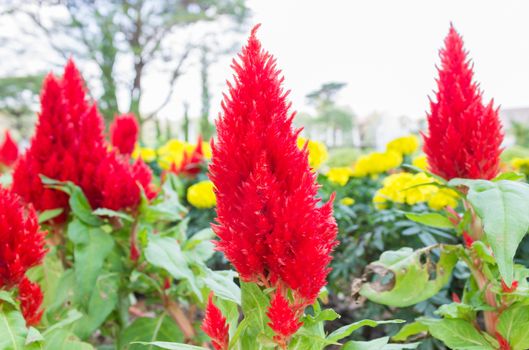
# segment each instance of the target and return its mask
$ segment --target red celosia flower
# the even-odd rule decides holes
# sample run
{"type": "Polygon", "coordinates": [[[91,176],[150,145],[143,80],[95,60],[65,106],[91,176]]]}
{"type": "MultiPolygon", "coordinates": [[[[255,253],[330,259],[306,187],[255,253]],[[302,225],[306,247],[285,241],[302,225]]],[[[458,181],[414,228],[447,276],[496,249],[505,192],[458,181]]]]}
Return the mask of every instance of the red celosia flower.
{"type": "Polygon", "coordinates": [[[270,320],[269,326],[274,330],[275,334],[274,339],[279,346],[286,349],[287,342],[290,337],[295,334],[302,324],[291,307],[288,302],[278,290],[276,290],[269,307],[267,315],[270,320]]]}
{"type": "Polygon", "coordinates": [[[216,188],[218,224],[212,226],[220,239],[217,245],[235,267],[243,281],[277,285],[283,283],[294,291],[298,302],[307,305],[313,302],[326,282],[332,250],[336,243],[336,224],[332,216],[332,202],[320,206],[316,197],[318,187],[308,162],[306,149],[300,150],[297,146],[296,141],[300,130],[293,130],[292,123],[293,114],[289,114],[290,105],[286,100],[287,93],[282,90],[282,82],[273,57],[262,49],[259,41],[255,36],[256,26],[240,56],[240,62],[234,61],[232,66],[236,74],[234,85],[229,84],[229,95],[224,98],[221,115],[217,122],[218,139],[212,144],[213,156],[210,168],[210,177],[216,188]]]}
{"type": "Polygon", "coordinates": [[[202,138],[203,137],[199,136],[196,146],[190,154],[184,152],[183,160],[179,166],[173,163],[171,167],[170,171],[178,175],[182,175],[193,178],[197,176],[201,172],[201,167],[205,160],[203,151],[202,142],[202,138]]]}
{"type": "Polygon", "coordinates": [[[13,165],[17,159],[19,154],[17,145],[12,138],[9,132],[6,129],[4,141],[0,147],[0,164],[9,167],[13,165]]]}
{"type": "Polygon", "coordinates": [[[27,326],[35,326],[40,322],[43,312],[41,308],[43,300],[43,294],[40,287],[37,283],[33,283],[28,279],[25,276],[20,283],[18,289],[18,299],[21,305],[21,309],[23,316],[26,321],[27,326]]]}
{"type": "Polygon", "coordinates": [[[6,189],[0,188],[0,289],[4,287],[11,288],[20,282],[28,269],[39,264],[42,260],[46,252],[44,248],[44,232],[39,231],[38,219],[34,209],[30,206],[27,210],[22,204],[20,199],[17,195],[6,189]]]}
{"type": "Polygon", "coordinates": [[[217,350],[227,350],[229,343],[229,327],[227,323],[226,319],[218,308],[213,302],[213,293],[210,293],[205,313],[205,317],[201,327],[204,332],[211,338],[213,347],[217,350]]]}
{"type": "Polygon", "coordinates": [[[41,109],[35,135],[27,152],[18,162],[13,175],[13,190],[26,201],[33,204],[37,210],[42,211],[48,209],[65,208],[63,215],[54,221],[63,221],[66,217],[68,209],[68,196],[61,191],[45,188],[41,180],[40,175],[62,181],[70,181],[81,187],[93,208],[105,207],[116,210],[132,208],[139,204],[140,196],[139,186],[143,186],[148,194],[153,195],[148,188],[151,177],[150,170],[141,162],[131,165],[127,157],[120,157],[107,151],[107,146],[103,134],[103,121],[95,104],[88,102],[82,77],[71,59],[65,67],[63,78],[59,80],[50,74],[45,80],[41,98],[41,109]]]}
{"type": "Polygon", "coordinates": [[[430,112],[428,116],[428,134],[424,136],[424,151],[427,155],[430,171],[448,180],[454,178],[490,179],[496,176],[499,170],[501,147],[503,135],[497,109],[493,107],[493,101],[485,106],[482,101],[482,93],[473,79],[472,65],[463,46],[462,38],[451,25],[449,33],[445,40],[445,47],[440,51],[441,65],[437,82],[438,88],[435,101],[430,101],[430,112]]]}
{"type": "Polygon", "coordinates": [[[132,113],[124,114],[116,117],[110,127],[110,133],[111,143],[114,147],[118,149],[119,153],[129,155],[134,151],[134,148],[138,140],[139,132],[139,125],[136,119],[132,113]]]}
{"type": "Polygon", "coordinates": [[[461,303],[461,300],[459,296],[454,292],[450,295],[452,296],[452,301],[456,303],[461,303]]]}

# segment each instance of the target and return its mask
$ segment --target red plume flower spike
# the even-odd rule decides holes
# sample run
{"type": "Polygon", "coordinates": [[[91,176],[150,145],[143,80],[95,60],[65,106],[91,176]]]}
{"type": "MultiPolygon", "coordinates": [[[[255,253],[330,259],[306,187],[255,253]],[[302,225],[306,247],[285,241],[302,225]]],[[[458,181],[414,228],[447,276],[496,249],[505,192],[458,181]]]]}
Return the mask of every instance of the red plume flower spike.
{"type": "Polygon", "coordinates": [[[21,305],[21,309],[23,316],[26,321],[27,326],[33,326],[37,325],[40,321],[43,314],[42,306],[43,298],[43,294],[40,287],[37,283],[32,283],[28,278],[24,277],[19,285],[18,290],[19,290],[18,299],[21,305]]]}
{"type": "Polygon", "coordinates": [[[18,158],[19,152],[17,145],[11,136],[9,131],[6,130],[5,134],[4,141],[0,147],[0,164],[9,167],[15,163],[18,158]]]}
{"type": "Polygon", "coordinates": [[[139,125],[133,113],[128,114],[124,114],[116,117],[110,127],[110,132],[111,144],[122,154],[130,155],[134,150],[134,148],[138,140],[139,132],[139,125]]]}
{"type": "Polygon", "coordinates": [[[44,247],[44,232],[39,231],[38,219],[35,211],[31,206],[26,209],[22,204],[19,196],[6,189],[0,188],[0,288],[12,288],[21,282],[27,270],[41,263],[46,251],[44,247]]]}
{"type": "Polygon", "coordinates": [[[232,64],[235,73],[234,84],[229,84],[229,95],[224,97],[221,115],[217,122],[218,139],[212,144],[213,154],[209,175],[216,187],[218,224],[214,225],[214,229],[220,240],[217,245],[235,267],[243,281],[277,284],[283,282],[308,304],[312,303],[326,282],[329,271],[330,254],[336,243],[336,224],[332,216],[332,202],[320,206],[316,197],[318,187],[308,162],[307,150],[299,150],[296,141],[300,130],[293,130],[292,123],[293,114],[289,114],[290,105],[286,100],[287,94],[281,88],[283,80],[272,56],[261,48],[261,44],[255,36],[257,25],[237,61],[232,64]]]}
{"type": "Polygon", "coordinates": [[[107,151],[107,146],[103,134],[103,121],[94,103],[88,102],[82,77],[71,59],[65,67],[62,79],[57,78],[50,74],[45,80],[41,97],[41,110],[35,134],[28,150],[15,167],[13,178],[13,190],[27,202],[32,203],[38,211],[63,207],[64,213],[55,222],[65,221],[69,209],[67,195],[60,191],[43,187],[40,175],[62,181],[70,181],[81,187],[87,198],[93,208],[106,207],[114,210],[129,209],[134,210],[140,201],[140,185],[144,188],[149,198],[155,195],[150,189],[151,172],[141,161],[130,165],[129,159],[107,151]]]}
{"type": "Polygon", "coordinates": [[[274,340],[280,347],[286,349],[290,337],[295,334],[302,324],[291,307],[288,302],[278,290],[276,290],[271,302],[267,315],[270,320],[269,326],[273,329],[275,333],[274,340]]]}
{"type": "Polygon", "coordinates": [[[440,51],[441,65],[437,82],[438,88],[436,95],[436,101],[430,101],[430,111],[427,117],[428,121],[428,135],[423,135],[424,141],[424,151],[427,155],[430,171],[448,180],[454,178],[491,179],[495,177],[499,170],[501,147],[503,137],[502,128],[498,115],[498,110],[493,107],[493,100],[485,106],[482,101],[482,93],[473,79],[472,65],[464,48],[462,39],[452,25],[444,42],[445,47],[440,51]]]}
{"type": "Polygon", "coordinates": [[[213,347],[217,350],[228,350],[229,342],[229,327],[226,319],[222,314],[220,310],[213,302],[213,293],[210,293],[205,313],[205,317],[201,327],[204,332],[211,338],[213,347]]]}

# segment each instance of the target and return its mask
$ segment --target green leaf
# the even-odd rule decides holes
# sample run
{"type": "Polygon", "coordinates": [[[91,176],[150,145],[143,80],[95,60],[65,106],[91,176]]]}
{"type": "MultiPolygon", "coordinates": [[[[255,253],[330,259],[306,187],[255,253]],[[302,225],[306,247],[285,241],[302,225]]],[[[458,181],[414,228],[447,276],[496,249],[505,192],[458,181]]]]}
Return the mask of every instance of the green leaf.
{"type": "Polygon", "coordinates": [[[87,343],[83,342],[72,333],[64,329],[56,329],[51,332],[45,336],[44,346],[44,350],[94,350],[93,346],[87,343]]]}
{"type": "Polygon", "coordinates": [[[525,180],[526,177],[525,174],[516,172],[505,172],[507,173],[502,173],[495,177],[495,178],[491,180],[495,182],[502,180],[519,181],[525,180]]]}
{"type": "Polygon", "coordinates": [[[28,345],[36,342],[40,342],[44,340],[44,338],[42,334],[36,329],[34,327],[30,327],[28,330],[28,333],[26,338],[25,345],[28,345]]]}
{"type": "Polygon", "coordinates": [[[513,259],[519,245],[529,228],[529,185],[525,183],[503,180],[495,182],[483,180],[452,179],[449,185],[456,186],[463,185],[469,188],[467,197],[478,215],[483,220],[484,231],[498,264],[499,270],[507,285],[511,285],[513,280],[513,259]]]}
{"type": "Polygon", "coordinates": [[[62,208],[58,208],[56,209],[52,209],[46,210],[42,212],[38,215],[38,223],[41,224],[58,216],[61,214],[62,214],[63,210],[62,208]]]}
{"type": "Polygon", "coordinates": [[[179,245],[176,240],[168,237],[163,237],[156,235],[150,235],[148,244],[145,250],[145,256],[148,262],[155,266],[163,268],[169,272],[175,279],[183,280],[187,280],[192,290],[199,300],[203,302],[203,296],[196,282],[194,274],[188,265],[179,245]]]}
{"type": "Polygon", "coordinates": [[[373,320],[367,319],[364,320],[358,321],[349,325],[343,326],[331,333],[326,339],[332,342],[337,342],[337,341],[347,337],[355,331],[360,328],[365,326],[372,327],[372,328],[382,324],[387,324],[402,323],[406,321],[400,319],[394,320],[377,321],[373,320]]]}
{"type": "Polygon", "coordinates": [[[132,343],[134,344],[153,345],[159,348],[171,350],[209,350],[209,349],[202,347],[191,345],[178,343],[164,342],[135,342],[137,343],[132,343]]]}
{"type": "Polygon", "coordinates": [[[9,308],[3,308],[0,304],[0,349],[5,350],[26,350],[25,344],[28,333],[28,329],[26,327],[26,323],[22,315],[19,311],[9,308]]]}
{"type": "Polygon", "coordinates": [[[116,274],[101,274],[97,279],[93,287],[93,292],[91,293],[89,302],[86,308],[86,312],[81,319],[75,322],[74,332],[82,339],[86,339],[105,322],[108,317],[116,307],[118,302],[119,276],[116,274]]]}
{"type": "Polygon", "coordinates": [[[72,184],[71,194],[69,201],[69,205],[73,214],[82,221],[87,224],[93,226],[98,226],[102,225],[102,221],[96,216],[92,213],[92,209],[88,201],[83,192],[79,187],[72,184]]]}
{"type": "Polygon", "coordinates": [[[81,318],[82,318],[83,314],[78,311],[74,309],[68,311],[66,318],[54,324],[50,327],[49,327],[43,332],[43,336],[46,336],[52,332],[56,330],[64,328],[68,326],[81,318]]]}
{"type": "Polygon", "coordinates": [[[16,308],[16,303],[11,294],[11,293],[4,290],[0,290],[0,301],[2,301],[6,302],[12,306],[15,306],[16,308]]]}
{"type": "Polygon", "coordinates": [[[352,341],[345,343],[341,350],[387,350],[410,349],[416,349],[420,343],[404,344],[389,344],[389,337],[385,337],[381,338],[368,341],[352,341]]]}
{"type": "Polygon", "coordinates": [[[55,302],[57,289],[60,279],[64,272],[62,263],[58,257],[56,248],[52,248],[52,250],[46,254],[42,264],[35,267],[28,271],[27,275],[30,280],[38,282],[44,294],[43,307],[45,310],[55,302]]]}
{"type": "Polygon", "coordinates": [[[208,288],[212,290],[217,297],[226,300],[232,301],[237,304],[241,306],[241,290],[234,281],[235,276],[236,278],[236,273],[230,270],[222,271],[213,271],[206,267],[205,271],[207,275],[204,279],[204,282],[208,288]]]}
{"type": "Polygon", "coordinates": [[[442,341],[449,348],[461,350],[492,350],[494,349],[490,343],[486,339],[472,324],[466,321],[458,319],[429,319],[421,321],[426,323],[432,336],[442,341]]]}
{"type": "Polygon", "coordinates": [[[122,333],[119,339],[119,349],[124,350],[143,350],[152,349],[155,345],[149,345],[133,344],[131,343],[144,342],[167,341],[172,341],[181,342],[185,340],[179,327],[165,313],[160,316],[155,318],[139,318],[122,331],[122,333]]]}
{"type": "Polygon", "coordinates": [[[508,340],[512,350],[524,350],[529,348],[529,306],[526,305],[514,304],[504,311],[500,315],[497,327],[498,332],[506,339],[508,340]]]}
{"type": "Polygon", "coordinates": [[[452,303],[443,305],[437,309],[434,313],[444,318],[455,319],[462,319],[471,322],[476,319],[476,312],[472,306],[464,303],[458,303],[454,302],[452,303]]]}
{"type": "Polygon", "coordinates": [[[414,322],[412,323],[406,324],[405,326],[400,329],[400,331],[391,338],[393,341],[397,341],[401,342],[405,341],[410,337],[418,334],[427,332],[429,327],[420,322],[414,322]]]}
{"type": "Polygon", "coordinates": [[[259,349],[260,347],[258,339],[259,336],[271,339],[273,337],[273,333],[268,324],[269,320],[266,312],[269,305],[269,297],[261,290],[259,286],[254,283],[246,283],[241,281],[241,305],[245,319],[244,328],[240,335],[239,340],[242,349],[259,349]]]}
{"type": "Polygon", "coordinates": [[[438,228],[454,228],[454,226],[450,220],[445,216],[439,213],[420,213],[406,212],[405,214],[407,218],[411,220],[422,224],[428,226],[438,228]]]}
{"type": "Polygon", "coordinates": [[[122,219],[126,221],[133,222],[134,218],[131,216],[125,213],[104,208],[98,208],[92,212],[92,214],[97,216],[112,217],[117,217],[122,219]]]}
{"type": "Polygon", "coordinates": [[[82,305],[86,306],[94,289],[97,280],[103,268],[104,262],[111,252],[115,243],[111,236],[98,227],[91,227],[84,224],[77,220],[73,220],[68,226],[68,237],[75,243],[74,256],[75,260],[74,265],[76,276],[77,285],[75,291],[76,301],[82,305]]]}
{"type": "Polygon", "coordinates": [[[402,248],[396,251],[387,251],[382,254],[379,260],[368,265],[366,269],[368,277],[371,273],[375,279],[370,282],[362,284],[360,294],[370,300],[381,304],[398,307],[404,307],[416,304],[428,299],[436,294],[449,282],[452,271],[458,260],[458,254],[462,247],[449,245],[437,245],[414,251],[410,248],[402,248]],[[440,248],[439,262],[435,263],[431,260],[432,249],[440,248]]]}

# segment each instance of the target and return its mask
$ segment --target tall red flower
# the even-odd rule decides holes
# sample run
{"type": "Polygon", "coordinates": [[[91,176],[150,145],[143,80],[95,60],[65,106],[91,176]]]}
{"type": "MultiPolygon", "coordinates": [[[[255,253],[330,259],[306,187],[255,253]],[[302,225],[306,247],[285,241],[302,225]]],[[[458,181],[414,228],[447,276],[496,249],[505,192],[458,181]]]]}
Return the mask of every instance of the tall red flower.
{"type": "Polygon", "coordinates": [[[218,308],[213,302],[213,292],[209,296],[204,319],[201,327],[204,332],[211,338],[213,347],[217,350],[227,350],[229,343],[229,327],[227,323],[226,319],[218,308]]]}
{"type": "Polygon", "coordinates": [[[40,287],[37,283],[33,283],[28,279],[25,276],[20,283],[18,289],[18,300],[20,301],[22,314],[28,326],[35,326],[40,322],[43,312],[42,308],[41,308],[43,300],[43,294],[40,287]]]}
{"type": "Polygon", "coordinates": [[[83,79],[71,59],[65,67],[64,74],[61,80],[50,74],[45,80],[41,97],[41,109],[35,134],[28,150],[15,167],[13,178],[13,190],[21,196],[25,201],[33,204],[37,210],[42,211],[47,209],[64,208],[65,212],[57,221],[65,220],[69,208],[67,195],[60,191],[46,188],[41,181],[41,175],[61,181],[70,181],[81,187],[93,208],[98,208],[111,203],[112,209],[117,210],[136,206],[140,201],[138,183],[147,188],[150,182],[150,171],[138,165],[131,165],[128,158],[114,155],[108,152],[103,133],[103,121],[95,104],[88,101],[83,79]],[[113,178],[119,174],[120,179],[113,178]],[[118,199],[122,194],[124,198],[118,199]]]}
{"type": "Polygon", "coordinates": [[[282,80],[274,58],[263,50],[255,34],[256,26],[238,59],[231,64],[235,72],[234,84],[229,84],[229,94],[224,97],[221,116],[217,121],[218,138],[212,145],[213,156],[210,168],[210,177],[216,187],[217,207],[217,222],[213,227],[219,239],[217,246],[238,271],[241,279],[246,282],[255,282],[267,287],[288,288],[292,291],[293,305],[288,318],[293,314],[299,317],[306,306],[313,302],[326,282],[332,250],[336,243],[337,228],[332,213],[332,202],[320,205],[320,200],[316,198],[318,187],[308,162],[308,153],[306,147],[301,150],[297,147],[297,138],[300,131],[292,128],[293,113],[289,112],[290,104],[286,101],[287,93],[282,90],[282,80]]]}
{"type": "Polygon", "coordinates": [[[276,335],[274,339],[281,347],[286,349],[286,345],[289,338],[294,334],[295,334],[302,324],[299,320],[299,316],[295,314],[288,302],[279,291],[276,290],[271,302],[267,315],[270,320],[269,326],[273,329],[276,335]]]}
{"type": "Polygon", "coordinates": [[[111,144],[122,154],[130,155],[134,150],[136,144],[138,140],[139,132],[139,125],[133,113],[129,113],[118,116],[116,116],[113,122],[110,127],[110,132],[111,144]]]}
{"type": "Polygon", "coordinates": [[[493,100],[485,105],[482,101],[482,93],[473,79],[472,65],[464,48],[462,39],[452,25],[444,42],[445,47],[440,50],[441,65],[437,82],[438,88],[435,101],[430,101],[430,112],[427,117],[428,121],[428,134],[424,136],[424,151],[427,155],[430,171],[448,180],[454,178],[490,179],[495,177],[499,170],[501,147],[503,137],[502,128],[498,115],[498,110],[493,107],[493,100]]]}
{"type": "Polygon", "coordinates": [[[46,251],[44,248],[44,232],[39,231],[38,219],[34,209],[30,207],[26,209],[21,202],[20,197],[6,189],[0,188],[0,288],[11,288],[20,283],[24,275],[28,269],[41,263],[46,251]]]}
{"type": "Polygon", "coordinates": [[[4,141],[0,147],[0,164],[9,167],[15,163],[18,158],[19,153],[17,145],[11,136],[9,131],[7,129],[5,133],[4,141]]]}

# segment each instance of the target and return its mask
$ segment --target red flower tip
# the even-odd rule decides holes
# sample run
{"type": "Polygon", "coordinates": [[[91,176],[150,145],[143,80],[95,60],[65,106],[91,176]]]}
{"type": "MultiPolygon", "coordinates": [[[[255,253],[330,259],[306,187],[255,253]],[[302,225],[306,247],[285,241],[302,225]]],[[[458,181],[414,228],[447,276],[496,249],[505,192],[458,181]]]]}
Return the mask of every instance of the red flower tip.
{"type": "Polygon", "coordinates": [[[518,286],[519,282],[515,280],[516,281],[513,281],[510,287],[508,286],[507,285],[503,279],[502,278],[501,283],[502,289],[504,293],[510,293],[515,292],[518,286]]]}
{"type": "Polygon", "coordinates": [[[201,328],[211,339],[213,347],[217,350],[228,350],[229,340],[229,327],[226,319],[222,314],[220,310],[213,302],[213,293],[211,292],[209,296],[204,319],[201,328]]]}
{"type": "Polygon", "coordinates": [[[274,58],[261,48],[260,41],[254,36],[256,28],[232,66],[235,72],[234,83],[228,85],[228,94],[223,98],[221,115],[217,120],[217,138],[212,145],[213,155],[209,175],[216,188],[217,204],[217,223],[213,228],[220,239],[217,244],[218,248],[235,267],[244,282],[262,281],[271,285],[283,284],[292,289],[308,304],[312,303],[326,283],[332,250],[336,244],[337,227],[332,214],[332,207],[329,203],[321,205],[317,196],[318,187],[308,162],[307,153],[297,147],[298,131],[293,129],[290,108],[274,58]]]}
{"type": "Polygon", "coordinates": [[[18,300],[20,301],[21,309],[23,316],[26,321],[27,326],[35,326],[40,322],[43,312],[42,308],[41,308],[43,300],[43,294],[40,287],[37,283],[33,283],[28,279],[25,276],[20,283],[18,287],[19,294],[18,295],[18,300]]]}
{"type": "Polygon", "coordinates": [[[4,287],[11,288],[20,283],[28,269],[41,263],[46,251],[44,247],[44,232],[39,231],[38,219],[35,210],[30,206],[27,210],[22,204],[19,196],[6,189],[0,188],[0,289],[4,287]]]}
{"type": "Polygon", "coordinates": [[[17,145],[11,136],[9,131],[6,130],[5,135],[4,141],[0,147],[0,163],[8,167],[12,166],[18,158],[19,153],[17,145]]]}
{"type": "Polygon", "coordinates": [[[468,57],[461,37],[452,25],[444,42],[444,48],[440,50],[441,66],[438,70],[440,76],[437,80],[438,90],[436,94],[436,101],[430,101],[430,111],[427,117],[428,121],[428,135],[423,135],[424,141],[424,151],[427,155],[430,171],[448,180],[454,178],[490,179],[496,176],[499,170],[501,147],[503,136],[502,128],[497,109],[493,107],[492,102],[484,104],[482,100],[482,93],[473,79],[472,65],[468,57]]]}
{"type": "Polygon", "coordinates": [[[133,113],[125,114],[115,117],[115,118],[110,127],[110,132],[111,144],[122,154],[130,155],[134,150],[136,144],[138,140],[139,132],[139,125],[133,113]]]}
{"type": "Polygon", "coordinates": [[[474,239],[465,231],[463,231],[463,237],[464,243],[467,248],[470,248],[474,242],[474,239]]]}
{"type": "Polygon", "coordinates": [[[495,332],[495,335],[497,340],[499,344],[499,350],[511,350],[511,347],[509,343],[499,332],[495,332]]]}
{"type": "Polygon", "coordinates": [[[454,292],[450,295],[452,296],[452,301],[456,303],[461,303],[461,300],[459,296],[454,292]]]}
{"type": "Polygon", "coordinates": [[[292,309],[288,302],[277,289],[271,301],[267,314],[270,320],[269,325],[275,333],[274,340],[280,347],[286,349],[286,346],[290,337],[296,333],[303,323],[299,321],[299,318],[292,309]]]}
{"type": "Polygon", "coordinates": [[[171,278],[167,277],[164,279],[164,283],[163,288],[164,290],[168,290],[171,286],[171,278]]]}

